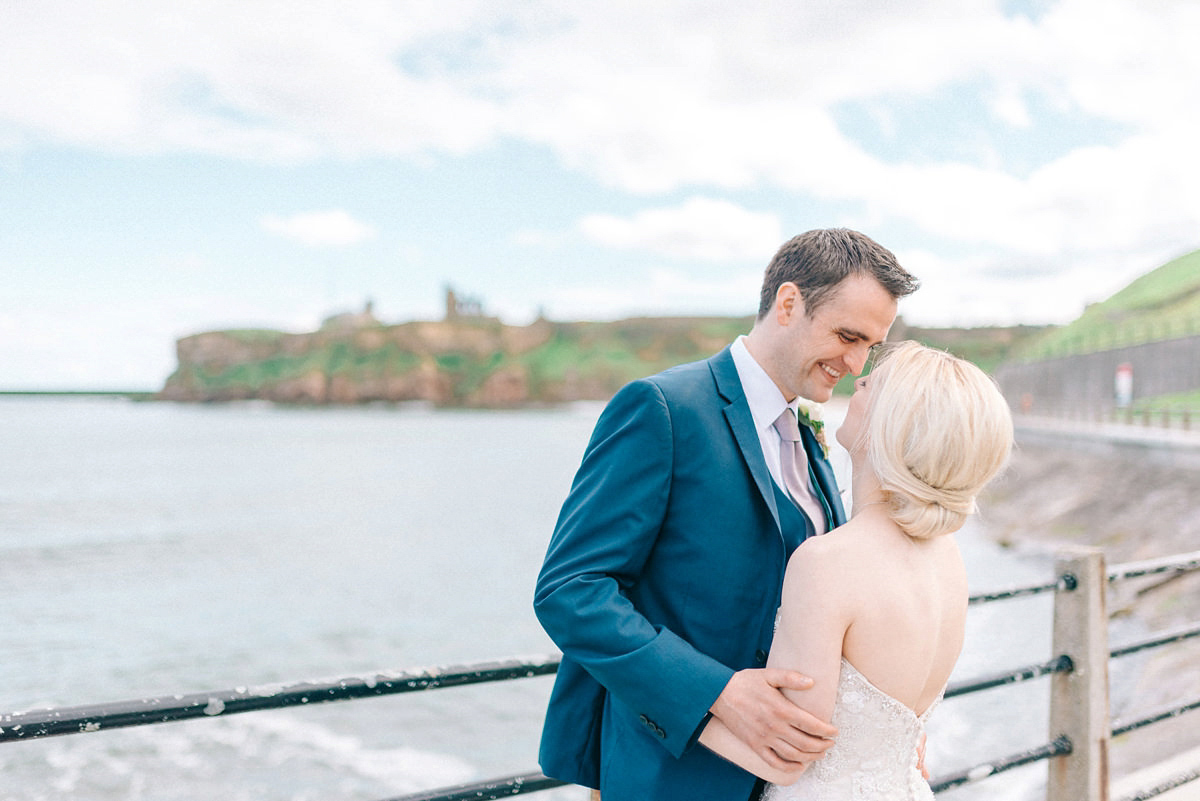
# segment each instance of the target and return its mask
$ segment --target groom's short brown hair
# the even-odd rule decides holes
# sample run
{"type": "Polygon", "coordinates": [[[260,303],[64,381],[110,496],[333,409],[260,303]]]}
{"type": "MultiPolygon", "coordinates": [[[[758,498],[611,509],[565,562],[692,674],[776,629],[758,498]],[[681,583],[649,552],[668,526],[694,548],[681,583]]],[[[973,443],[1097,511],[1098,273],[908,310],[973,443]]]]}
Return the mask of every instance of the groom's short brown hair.
{"type": "Polygon", "coordinates": [[[810,316],[833,292],[839,283],[852,274],[870,274],[896,300],[911,294],[919,287],[919,281],[900,266],[894,254],[861,232],[843,228],[812,230],[794,237],[780,247],[766,269],[763,281],[757,318],[762,320],[771,309],[780,286],[789,281],[797,286],[804,301],[806,315],[810,316]]]}

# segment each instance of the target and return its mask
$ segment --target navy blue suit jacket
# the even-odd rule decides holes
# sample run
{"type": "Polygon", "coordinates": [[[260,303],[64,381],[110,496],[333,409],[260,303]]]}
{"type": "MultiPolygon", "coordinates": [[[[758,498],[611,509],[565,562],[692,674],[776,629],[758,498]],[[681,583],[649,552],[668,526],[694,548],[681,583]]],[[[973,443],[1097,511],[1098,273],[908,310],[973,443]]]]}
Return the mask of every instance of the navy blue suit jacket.
{"type": "MultiPolygon", "coordinates": [[[[544,725],[539,764],[548,776],[601,789],[605,801],[740,799],[749,797],[755,778],[695,743],[710,707],[736,670],[766,665],[788,552],[781,529],[777,496],[729,348],[710,358],[628,384],[612,399],[600,417],[558,521],[537,583],[534,611],[563,654],[544,725]]],[[[830,506],[833,527],[846,520],[831,467],[819,454],[809,462],[830,506]]]]}

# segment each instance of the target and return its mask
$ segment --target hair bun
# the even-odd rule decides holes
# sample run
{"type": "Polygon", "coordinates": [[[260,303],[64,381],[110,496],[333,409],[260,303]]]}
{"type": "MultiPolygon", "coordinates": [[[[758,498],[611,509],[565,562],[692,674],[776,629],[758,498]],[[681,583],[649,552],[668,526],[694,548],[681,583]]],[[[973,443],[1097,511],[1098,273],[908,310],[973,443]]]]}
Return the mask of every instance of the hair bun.
{"type": "Polygon", "coordinates": [[[926,538],[956,531],[976,509],[976,496],[1007,462],[1013,434],[1010,411],[994,382],[976,366],[944,352],[907,341],[888,348],[871,377],[868,416],[865,433],[868,459],[888,500],[892,518],[910,537],[926,538]]]}

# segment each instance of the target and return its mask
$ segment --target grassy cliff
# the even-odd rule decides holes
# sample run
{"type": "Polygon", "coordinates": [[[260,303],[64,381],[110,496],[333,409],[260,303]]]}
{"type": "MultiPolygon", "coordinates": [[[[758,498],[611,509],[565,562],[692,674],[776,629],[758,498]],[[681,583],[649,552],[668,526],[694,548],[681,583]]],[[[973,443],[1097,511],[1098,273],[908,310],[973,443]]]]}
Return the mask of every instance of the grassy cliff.
{"type": "MultiPolygon", "coordinates": [[[[254,330],[214,331],[183,338],[177,344],[178,365],[159,397],[181,401],[221,401],[255,399],[306,404],[425,401],[440,405],[497,407],[582,400],[606,400],[628,381],[683,363],[709,357],[753,326],[752,317],[688,317],[636,318],[610,322],[554,322],[540,320],[528,326],[508,326],[491,317],[464,317],[452,320],[384,325],[374,322],[349,326],[334,326],[307,333],[254,330]]],[[[1041,330],[1033,328],[945,329],[909,328],[899,321],[893,338],[912,338],[967,358],[988,369],[1000,362],[1014,345],[1041,330]]],[[[849,394],[852,381],[844,380],[837,391],[849,394]]]]}
{"type": "Polygon", "coordinates": [[[1078,353],[1095,352],[1200,333],[1200,249],[1174,260],[1142,276],[1106,300],[1089,306],[1080,317],[1068,325],[1048,330],[1014,353],[1014,357],[1024,361],[1034,361],[1078,353]]]}
{"type": "Polygon", "coordinates": [[[341,403],[426,401],[441,405],[500,406],[606,399],[628,381],[679,363],[706,358],[751,327],[751,318],[639,318],[610,322],[552,322],[540,320],[528,326],[508,326],[491,317],[466,317],[449,321],[324,328],[316,332],[297,334],[258,330],[216,331],[186,337],[177,343],[178,366],[160,393],[161,398],[183,401],[212,401],[260,399],[289,403],[341,403]]]}

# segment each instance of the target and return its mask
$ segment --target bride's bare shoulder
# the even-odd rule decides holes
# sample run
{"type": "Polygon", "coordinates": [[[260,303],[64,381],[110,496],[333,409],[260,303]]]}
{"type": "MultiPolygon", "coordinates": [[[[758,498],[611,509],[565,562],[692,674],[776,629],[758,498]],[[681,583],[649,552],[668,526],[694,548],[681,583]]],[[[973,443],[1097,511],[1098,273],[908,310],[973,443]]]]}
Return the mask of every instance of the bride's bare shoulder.
{"type": "Polygon", "coordinates": [[[861,559],[864,533],[852,521],[824,535],[808,538],[793,552],[788,564],[788,573],[807,575],[827,575],[835,574],[840,566],[857,558],[861,559]]]}
{"type": "Polygon", "coordinates": [[[864,543],[877,535],[876,527],[869,522],[859,518],[853,519],[823,535],[807,539],[793,554],[806,558],[833,559],[860,548],[864,543]]]}
{"type": "Polygon", "coordinates": [[[879,559],[886,559],[887,547],[887,532],[883,532],[872,521],[855,518],[824,535],[807,539],[793,552],[786,571],[807,583],[826,579],[844,585],[853,576],[861,576],[868,565],[879,559]]]}

